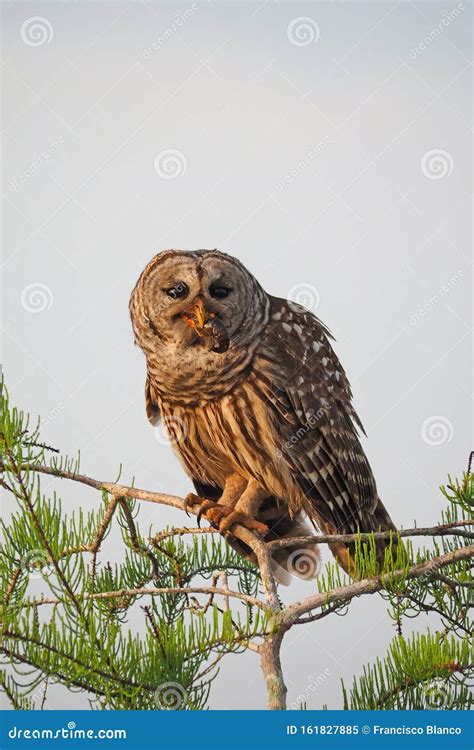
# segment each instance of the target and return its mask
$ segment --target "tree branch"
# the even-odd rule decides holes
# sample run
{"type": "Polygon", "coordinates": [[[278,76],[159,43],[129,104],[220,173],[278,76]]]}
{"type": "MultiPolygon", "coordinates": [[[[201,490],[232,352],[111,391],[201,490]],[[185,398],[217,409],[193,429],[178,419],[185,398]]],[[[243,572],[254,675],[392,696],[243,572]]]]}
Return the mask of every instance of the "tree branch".
{"type": "Polygon", "coordinates": [[[279,626],[286,630],[300,617],[314,609],[334,602],[343,603],[361,595],[372,594],[387,588],[391,581],[398,581],[402,579],[413,579],[434,573],[441,568],[462,560],[466,560],[474,556],[474,544],[455,550],[412,567],[407,570],[400,570],[372,578],[367,578],[333,590],[308,597],[285,608],[279,619],[279,626]]]}
{"type": "MultiPolygon", "coordinates": [[[[278,598],[276,581],[272,569],[272,552],[285,546],[309,543],[320,544],[339,542],[347,544],[356,541],[427,536],[461,536],[472,540],[474,535],[467,527],[474,526],[474,520],[470,519],[431,527],[415,528],[394,532],[306,536],[287,538],[267,543],[243,526],[237,525],[232,528],[232,534],[251,549],[256,558],[265,594],[266,604],[255,597],[229,590],[225,582],[219,588],[215,579],[212,586],[192,587],[184,586],[147,588],[143,587],[80,595],[67,591],[67,595],[78,602],[85,599],[104,600],[117,598],[171,594],[206,594],[212,600],[216,595],[224,596],[224,609],[229,598],[233,598],[272,614],[269,632],[259,646],[251,644],[259,653],[268,696],[268,707],[274,711],[286,708],[286,691],[280,658],[281,642],[286,632],[294,625],[318,620],[359,596],[375,593],[390,588],[391,583],[438,574],[441,568],[474,557],[474,545],[469,545],[411,567],[354,582],[329,591],[316,594],[283,608],[278,598]],[[328,607],[317,614],[312,610],[328,607]]],[[[97,480],[85,475],[43,465],[32,465],[28,470],[84,484],[113,496],[95,538],[84,550],[96,554],[117,504],[122,507],[130,535],[130,541],[134,549],[156,561],[152,552],[141,545],[126,498],[156,503],[197,515],[199,508],[187,507],[182,498],[164,493],[152,492],[134,487],[97,480]]],[[[159,542],[171,536],[192,533],[219,533],[215,528],[200,529],[183,527],[162,532],[149,540],[152,545],[160,549],[159,542]]],[[[26,603],[24,607],[36,607],[46,604],[57,605],[65,600],[58,598],[43,598],[26,603]]],[[[158,570],[154,564],[155,579],[158,570]]]]}
{"type": "MultiPolygon", "coordinates": [[[[124,598],[148,595],[153,596],[167,594],[193,594],[220,595],[238,599],[252,606],[258,607],[263,611],[267,611],[264,603],[258,599],[242,593],[230,590],[226,588],[220,588],[212,586],[208,587],[174,587],[152,588],[141,587],[115,590],[106,592],[78,594],[77,597],[79,601],[86,600],[104,600],[118,598],[124,598]]],[[[53,597],[42,597],[42,598],[29,601],[20,606],[26,608],[36,607],[44,605],[56,605],[64,603],[64,599],[53,597]]]]}

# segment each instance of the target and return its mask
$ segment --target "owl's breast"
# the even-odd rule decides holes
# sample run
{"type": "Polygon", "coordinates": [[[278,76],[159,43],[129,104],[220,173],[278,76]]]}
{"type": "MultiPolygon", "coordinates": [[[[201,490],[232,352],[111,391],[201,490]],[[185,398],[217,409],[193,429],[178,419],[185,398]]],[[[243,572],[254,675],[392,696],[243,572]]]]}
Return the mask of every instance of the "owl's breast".
{"type": "Polygon", "coordinates": [[[164,403],[161,406],[162,416],[172,444],[186,471],[192,478],[199,478],[202,482],[223,487],[227,476],[235,471],[250,479],[255,479],[271,493],[280,496],[288,493],[288,477],[280,458],[270,411],[249,382],[247,381],[225,396],[193,408],[164,403]]]}

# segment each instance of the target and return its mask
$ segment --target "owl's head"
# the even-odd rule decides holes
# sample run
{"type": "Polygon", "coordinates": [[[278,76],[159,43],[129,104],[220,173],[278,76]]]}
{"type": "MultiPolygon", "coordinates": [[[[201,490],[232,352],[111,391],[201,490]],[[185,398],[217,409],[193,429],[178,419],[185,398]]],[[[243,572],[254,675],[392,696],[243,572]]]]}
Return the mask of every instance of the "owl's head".
{"type": "Polygon", "coordinates": [[[266,323],[268,299],[266,294],[252,275],[237,259],[216,250],[201,250],[195,251],[167,250],[156,255],[143,271],[132,293],[130,304],[130,309],[136,341],[146,353],[167,347],[185,357],[209,354],[211,360],[249,344],[266,323]]]}

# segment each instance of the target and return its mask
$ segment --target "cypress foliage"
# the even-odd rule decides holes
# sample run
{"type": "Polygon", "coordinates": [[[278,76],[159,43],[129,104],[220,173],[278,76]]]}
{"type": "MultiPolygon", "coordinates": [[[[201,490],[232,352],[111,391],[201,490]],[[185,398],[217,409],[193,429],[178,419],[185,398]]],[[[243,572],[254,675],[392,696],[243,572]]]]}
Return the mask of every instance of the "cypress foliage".
{"type": "MultiPolygon", "coordinates": [[[[312,623],[326,616],[347,614],[352,596],[351,579],[334,563],[327,564],[315,581],[315,595],[298,603],[307,619],[284,619],[291,607],[271,608],[262,595],[262,583],[258,568],[239,556],[211,530],[188,533],[188,529],[143,530],[140,520],[140,502],[110,489],[98,492],[97,509],[65,511],[60,497],[43,489],[66,475],[73,479],[80,475],[80,458],[60,457],[57,451],[41,442],[39,424],[32,425],[28,416],[10,405],[6,386],[0,380],[0,488],[3,508],[0,530],[0,690],[16,710],[46,707],[49,686],[59,684],[72,693],[82,691],[94,709],[200,710],[208,706],[211,686],[223,657],[277,639],[296,622],[312,623]],[[52,482],[44,482],[44,473],[52,475],[52,482]]],[[[422,532],[429,544],[419,544],[421,536],[401,537],[395,532],[380,572],[374,537],[355,538],[357,579],[368,582],[363,594],[380,590],[397,633],[384,658],[367,665],[349,688],[342,686],[345,709],[465,709],[472,707],[473,651],[472,638],[473,576],[473,517],[474,477],[469,468],[460,481],[451,478],[441,490],[446,504],[438,526],[422,532]],[[462,549],[462,559],[431,565],[423,575],[413,578],[410,569],[462,549]],[[429,614],[427,631],[405,636],[406,622],[429,614]]]]}
{"type": "Polygon", "coordinates": [[[163,593],[159,597],[125,592],[152,587],[185,589],[191,586],[208,586],[216,571],[230,579],[239,592],[254,596],[259,588],[259,571],[224,544],[205,534],[192,537],[188,545],[181,536],[171,535],[158,542],[140,528],[138,503],[123,497],[106,523],[110,497],[104,492],[98,510],[65,512],[60,497],[44,494],[35,466],[47,464],[58,471],[79,472],[79,460],[48,458],[51,450],[40,441],[39,426],[30,427],[28,416],[10,406],[6,388],[1,384],[0,433],[2,505],[12,513],[0,520],[0,630],[0,687],[16,709],[41,708],[45,687],[57,682],[72,690],[84,691],[95,709],[203,709],[207,704],[210,687],[223,655],[243,650],[246,641],[265,631],[264,617],[249,605],[240,603],[234,614],[208,599],[204,605],[189,593],[163,593]],[[126,554],[120,562],[109,563],[107,539],[114,525],[119,529],[126,554]],[[40,599],[31,592],[38,589],[38,579],[43,585],[40,599]],[[91,553],[91,543],[100,537],[100,546],[91,553]],[[41,603],[52,598],[55,603],[41,603]]]}
{"type": "MultiPolygon", "coordinates": [[[[472,612],[474,600],[473,558],[457,561],[416,579],[401,579],[394,585],[389,585],[382,595],[388,602],[389,614],[396,624],[397,635],[390,645],[386,656],[365,667],[361,676],[354,681],[349,692],[343,684],[344,704],[345,709],[470,709],[473,705],[474,654],[472,612]],[[404,637],[404,623],[423,614],[431,615],[430,622],[438,627],[404,637]]],[[[472,520],[473,494],[473,476],[468,469],[461,482],[451,478],[446,486],[440,487],[447,504],[441,515],[440,525],[451,524],[464,520],[472,520]]],[[[415,565],[472,544],[474,536],[471,525],[457,528],[448,536],[433,537],[429,546],[422,546],[414,552],[412,543],[408,542],[406,547],[415,565]]]]}

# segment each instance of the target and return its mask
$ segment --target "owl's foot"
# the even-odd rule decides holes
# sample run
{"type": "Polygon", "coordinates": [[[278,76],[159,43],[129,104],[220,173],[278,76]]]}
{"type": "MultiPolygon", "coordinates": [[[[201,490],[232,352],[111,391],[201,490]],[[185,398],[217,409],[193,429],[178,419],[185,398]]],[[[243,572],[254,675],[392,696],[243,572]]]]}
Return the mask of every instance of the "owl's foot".
{"type": "Polygon", "coordinates": [[[185,498],[185,502],[184,509],[188,516],[189,515],[188,510],[189,506],[200,505],[199,510],[197,514],[197,521],[199,528],[203,513],[207,518],[207,513],[210,509],[214,509],[218,504],[213,501],[202,498],[198,495],[194,493],[188,493],[185,498]]]}
{"type": "Polygon", "coordinates": [[[236,524],[242,525],[243,527],[262,535],[268,532],[268,526],[258,521],[248,514],[237,510],[230,506],[215,504],[214,507],[209,508],[206,513],[206,517],[212,524],[218,528],[220,533],[224,534],[230,531],[231,527],[236,524]]]}

